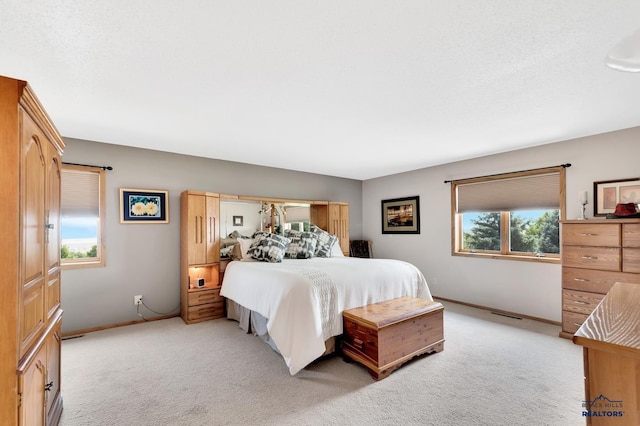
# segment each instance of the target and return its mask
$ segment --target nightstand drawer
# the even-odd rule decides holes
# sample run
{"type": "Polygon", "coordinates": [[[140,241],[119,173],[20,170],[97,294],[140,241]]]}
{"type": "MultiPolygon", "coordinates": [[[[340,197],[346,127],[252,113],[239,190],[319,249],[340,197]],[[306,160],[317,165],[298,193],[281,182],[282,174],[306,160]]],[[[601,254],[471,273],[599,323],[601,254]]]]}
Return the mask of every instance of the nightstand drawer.
{"type": "Polygon", "coordinates": [[[604,298],[605,294],[568,290],[563,290],[562,295],[562,307],[563,311],[568,311],[586,315],[590,314],[600,302],[604,298]]]}
{"type": "Polygon", "coordinates": [[[621,249],[614,247],[596,247],[574,246],[562,246],[562,262],[563,266],[580,268],[606,270],[613,271],[620,271],[621,249]]]}
{"type": "Polygon", "coordinates": [[[224,297],[220,296],[220,288],[212,288],[214,289],[190,290],[188,296],[189,306],[193,306],[216,302],[224,302],[224,297]]]}
{"type": "Polygon", "coordinates": [[[620,245],[621,239],[621,232],[619,224],[562,224],[562,245],[594,246],[615,247],[620,245]]]}
{"type": "Polygon", "coordinates": [[[194,306],[190,306],[188,309],[188,313],[187,317],[189,321],[205,320],[207,319],[222,318],[224,315],[224,303],[220,302],[202,305],[194,306]]]}

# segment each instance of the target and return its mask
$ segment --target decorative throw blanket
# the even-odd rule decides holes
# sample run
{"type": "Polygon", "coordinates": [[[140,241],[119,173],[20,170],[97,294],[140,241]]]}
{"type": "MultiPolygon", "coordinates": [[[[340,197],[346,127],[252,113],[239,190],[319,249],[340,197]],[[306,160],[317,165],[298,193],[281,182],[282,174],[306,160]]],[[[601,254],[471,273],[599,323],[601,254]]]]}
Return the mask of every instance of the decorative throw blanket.
{"type": "Polygon", "coordinates": [[[324,340],[341,333],[342,331],[338,330],[336,318],[337,314],[337,289],[330,276],[323,272],[319,271],[306,271],[301,274],[312,282],[312,289],[320,309],[321,325],[323,332],[323,336],[324,340]]]}

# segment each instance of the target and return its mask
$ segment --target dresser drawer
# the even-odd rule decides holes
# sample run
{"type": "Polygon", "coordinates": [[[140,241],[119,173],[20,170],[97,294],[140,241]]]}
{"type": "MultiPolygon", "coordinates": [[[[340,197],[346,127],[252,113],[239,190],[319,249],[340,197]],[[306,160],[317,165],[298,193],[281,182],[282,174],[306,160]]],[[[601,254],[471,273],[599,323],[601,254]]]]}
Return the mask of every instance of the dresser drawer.
{"type": "Polygon", "coordinates": [[[573,334],[577,331],[584,321],[587,319],[588,315],[568,311],[564,311],[563,316],[562,327],[563,331],[568,333],[573,334]]]}
{"type": "Polygon", "coordinates": [[[222,318],[224,315],[224,303],[220,302],[215,302],[217,303],[213,303],[195,306],[190,306],[188,309],[187,319],[190,321],[207,320],[217,318],[222,318]]]}
{"type": "Polygon", "coordinates": [[[562,290],[562,305],[563,311],[567,311],[581,314],[588,315],[593,311],[600,301],[604,298],[605,294],[570,290],[562,290]]]}
{"type": "Polygon", "coordinates": [[[224,297],[220,296],[220,288],[212,288],[210,289],[190,290],[188,296],[189,306],[193,306],[216,302],[224,302],[224,297]]]}
{"type": "Polygon", "coordinates": [[[640,224],[623,224],[622,239],[622,243],[623,247],[635,247],[640,248],[640,224]]]}
{"type": "Polygon", "coordinates": [[[596,246],[613,247],[620,246],[621,240],[621,232],[619,224],[584,224],[566,223],[562,225],[562,245],[583,246],[596,246]]]}
{"type": "Polygon", "coordinates": [[[587,269],[564,267],[562,269],[562,288],[576,290],[606,294],[615,282],[628,282],[640,284],[640,275],[620,272],[615,272],[587,269]]]}
{"type": "Polygon", "coordinates": [[[622,270],[629,273],[640,274],[640,248],[623,248],[623,265],[622,270]]]}
{"type": "Polygon", "coordinates": [[[606,270],[613,271],[621,271],[620,265],[621,255],[621,248],[605,247],[564,246],[562,248],[562,262],[563,266],[580,268],[606,270]]]}

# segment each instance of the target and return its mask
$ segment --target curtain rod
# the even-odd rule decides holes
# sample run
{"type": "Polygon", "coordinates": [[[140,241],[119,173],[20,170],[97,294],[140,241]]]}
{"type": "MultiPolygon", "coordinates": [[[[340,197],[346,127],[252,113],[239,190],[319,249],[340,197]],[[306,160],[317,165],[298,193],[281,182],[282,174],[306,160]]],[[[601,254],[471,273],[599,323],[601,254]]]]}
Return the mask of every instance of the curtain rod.
{"type": "Polygon", "coordinates": [[[109,166],[100,166],[83,164],[75,163],[64,162],[61,164],[70,165],[80,166],[93,167],[100,168],[104,170],[113,170],[113,167],[109,166]]]}
{"type": "MultiPolygon", "coordinates": [[[[571,167],[571,163],[566,163],[558,166],[553,166],[531,169],[525,170],[517,172],[511,172],[495,174],[475,177],[473,179],[478,178],[485,178],[498,176],[510,174],[514,173],[527,172],[548,169],[548,168],[561,167],[566,168],[571,167]]],[[[473,178],[467,178],[465,179],[445,180],[444,183],[449,183],[460,180],[472,179],[473,178]]]]}

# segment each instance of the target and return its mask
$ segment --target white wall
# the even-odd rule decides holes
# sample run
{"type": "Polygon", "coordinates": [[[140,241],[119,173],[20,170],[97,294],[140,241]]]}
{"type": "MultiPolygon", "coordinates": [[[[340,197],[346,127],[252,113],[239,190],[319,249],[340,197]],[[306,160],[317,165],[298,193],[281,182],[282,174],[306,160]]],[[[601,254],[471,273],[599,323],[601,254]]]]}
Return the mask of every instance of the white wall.
{"type": "MultiPolygon", "coordinates": [[[[188,189],[233,194],[308,200],[344,201],[350,203],[351,221],[351,235],[357,238],[361,235],[362,202],[362,181],[182,155],[67,138],[63,162],[110,166],[114,169],[106,172],[106,268],[66,269],[62,271],[62,307],[64,311],[63,333],[125,322],[139,320],[133,302],[133,295],[142,294],[144,302],[156,312],[170,312],[179,306],[180,216],[180,193],[188,189]],[[119,224],[119,187],[169,190],[169,224],[119,224]]],[[[151,318],[159,315],[142,308],[144,315],[151,318]]]]}
{"type": "Polygon", "coordinates": [[[567,170],[566,187],[567,219],[577,218],[581,211],[577,192],[586,190],[590,193],[586,216],[593,217],[593,181],[599,181],[640,177],[640,127],[624,130],[443,165],[370,180],[363,181],[363,238],[373,240],[374,256],[402,259],[413,263],[423,271],[432,292],[436,296],[554,321],[561,321],[561,267],[555,264],[472,258],[451,255],[451,203],[450,184],[444,184],[445,180],[458,179],[572,163],[567,170]],[[421,231],[419,235],[381,234],[381,200],[420,195],[421,231]]]}

